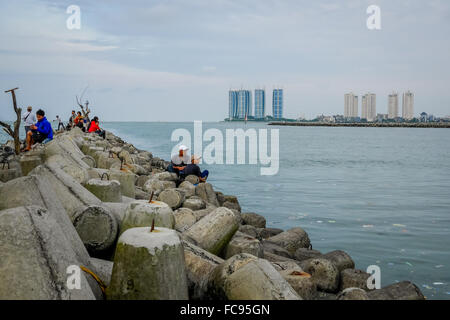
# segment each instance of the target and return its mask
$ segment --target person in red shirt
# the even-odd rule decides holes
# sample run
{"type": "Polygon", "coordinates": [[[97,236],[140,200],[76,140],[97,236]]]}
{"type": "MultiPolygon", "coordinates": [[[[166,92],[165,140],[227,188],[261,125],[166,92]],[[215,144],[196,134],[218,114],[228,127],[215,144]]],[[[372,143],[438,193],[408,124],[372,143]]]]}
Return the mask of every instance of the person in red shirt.
{"type": "Polygon", "coordinates": [[[106,137],[106,132],[99,127],[99,120],[97,116],[95,116],[91,122],[89,126],[88,132],[90,133],[93,132],[98,134],[105,139],[106,137]]]}

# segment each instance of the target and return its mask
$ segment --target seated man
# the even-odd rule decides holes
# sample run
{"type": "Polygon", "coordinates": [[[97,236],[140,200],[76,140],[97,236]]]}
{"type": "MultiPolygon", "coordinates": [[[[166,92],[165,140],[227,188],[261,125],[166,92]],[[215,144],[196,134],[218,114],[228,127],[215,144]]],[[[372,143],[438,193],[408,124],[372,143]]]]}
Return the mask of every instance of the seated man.
{"type": "Polygon", "coordinates": [[[170,165],[168,166],[167,171],[175,173],[179,176],[185,168],[188,163],[189,165],[189,156],[185,153],[188,149],[186,146],[182,145],[179,148],[179,153],[172,156],[170,165]]]}
{"type": "Polygon", "coordinates": [[[96,115],[90,123],[88,131],[89,133],[94,132],[99,135],[104,139],[106,138],[106,133],[105,131],[100,129],[99,124],[99,120],[97,116],[96,115]]]}
{"type": "Polygon", "coordinates": [[[53,130],[50,123],[46,118],[43,110],[39,109],[36,113],[37,123],[29,128],[32,129],[27,133],[26,140],[27,145],[24,151],[28,151],[31,150],[31,146],[36,143],[41,143],[45,141],[45,140],[49,141],[53,139],[53,130]]]}
{"type": "Polygon", "coordinates": [[[193,154],[191,157],[191,164],[188,164],[183,171],[183,174],[185,177],[189,175],[194,175],[198,177],[200,182],[205,182],[209,174],[208,170],[201,171],[198,165],[199,161],[202,157],[197,157],[193,154]]]}

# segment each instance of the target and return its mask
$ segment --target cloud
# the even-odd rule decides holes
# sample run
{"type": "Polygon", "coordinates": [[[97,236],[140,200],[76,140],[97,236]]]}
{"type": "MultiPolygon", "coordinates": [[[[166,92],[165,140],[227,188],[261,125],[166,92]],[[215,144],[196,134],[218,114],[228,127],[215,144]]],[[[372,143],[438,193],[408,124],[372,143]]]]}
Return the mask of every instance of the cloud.
{"type": "MultiPolygon", "coordinates": [[[[73,2],[68,0],[54,1],[25,0],[20,2],[1,2],[0,7],[0,85],[6,87],[15,82],[34,94],[35,99],[55,110],[73,99],[72,94],[66,101],[62,93],[77,91],[89,84],[91,93],[101,103],[120,110],[122,104],[132,104],[125,116],[130,119],[141,118],[140,112],[148,103],[162,107],[148,119],[164,120],[179,116],[182,120],[189,116],[185,111],[188,106],[192,114],[202,114],[213,120],[225,118],[227,110],[227,91],[229,87],[243,84],[247,87],[282,85],[285,89],[287,114],[295,117],[299,112],[313,117],[320,109],[332,113],[342,113],[342,96],[346,90],[375,91],[380,97],[380,109],[385,107],[384,97],[392,90],[415,89],[417,101],[429,101],[430,113],[450,113],[446,85],[450,80],[450,67],[447,53],[450,49],[448,40],[450,4],[446,1],[376,1],[382,11],[382,31],[369,31],[366,27],[366,9],[373,1],[348,0],[344,2],[291,0],[278,1],[234,0],[181,0],[94,1],[82,0],[76,1],[82,11],[82,30],[66,30],[66,9],[73,2]],[[49,87],[60,92],[58,99],[48,97],[49,87]]],[[[6,98],[0,96],[0,103],[11,103],[6,98]]]]}

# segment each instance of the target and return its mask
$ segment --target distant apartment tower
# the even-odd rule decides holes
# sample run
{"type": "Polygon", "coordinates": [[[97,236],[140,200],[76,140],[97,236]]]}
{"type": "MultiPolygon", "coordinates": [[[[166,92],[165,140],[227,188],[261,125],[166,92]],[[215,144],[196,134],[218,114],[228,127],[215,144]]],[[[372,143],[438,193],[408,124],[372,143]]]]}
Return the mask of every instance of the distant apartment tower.
{"type": "Polygon", "coordinates": [[[403,119],[408,120],[410,120],[414,118],[414,94],[409,91],[403,94],[402,109],[402,115],[403,119]]]}
{"type": "Polygon", "coordinates": [[[238,91],[234,90],[230,90],[229,93],[229,119],[233,119],[237,118],[238,99],[238,91]]]}
{"type": "Polygon", "coordinates": [[[376,95],[371,93],[366,93],[362,98],[362,104],[361,119],[365,119],[370,122],[374,121],[376,118],[376,95]]]}
{"type": "Polygon", "coordinates": [[[251,108],[252,106],[252,96],[251,91],[247,90],[239,90],[238,93],[237,115],[236,118],[240,119],[244,119],[247,116],[252,116],[251,108]]]}
{"type": "Polygon", "coordinates": [[[263,119],[265,116],[265,90],[263,89],[255,89],[255,98],[254,102],[255,108],[255,119],[263,119]]]}
{"type": "Polygon", "coordinates": [[[273,118],[278,119],[283,118],[283,89],[274,89],[273,92],[272,108],[273,110],[273,118]]]}
{"type": "Polygon", "coordinates": [[[358,117],[358,96],[357,96],[352,93],[347,93],[349,94],[345,94],[344,114],[345,119],[346,118],[354,118],[358,117]]]}
{"type": "Polygon", "coordinates": [[[392,94],[389,94],[388,99],[388,119],[394,119],[398,117],[399,117],[398,100],[398,93],[393,92],[392,94]]]}

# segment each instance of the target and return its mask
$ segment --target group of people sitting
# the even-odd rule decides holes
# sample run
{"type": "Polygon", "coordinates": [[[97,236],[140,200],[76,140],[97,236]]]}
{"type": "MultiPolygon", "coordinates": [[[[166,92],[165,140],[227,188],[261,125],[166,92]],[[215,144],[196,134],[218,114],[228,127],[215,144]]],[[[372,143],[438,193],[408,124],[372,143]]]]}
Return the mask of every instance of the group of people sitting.
{"type": "Polygon", "coordinates": [[[198,177],[200,182],[204,182],[207,180],[209,173],[207,169],[202,171],[198,165],[201,158],[194,155],[193,154],[190,158],[187,152],[189,150],[186,146],[182,145],[179,148],[179,152],[171,157],[171,162],[166,170],[173,173],[176,173],[179,179],[177,184],[181,183],[186,177],[190,175],[194,175],[198,177]]]}
{"type": "MultiPolygon", "coordinates": [[[[53,130],[51,125],[45,116],[45,113],[41,108],[34,114],[31,106],[27,106],[27,111],[23,113],[22,118],[24,124],[26,135],[26,144],[22,151],[24,152],[29,151],[34,144],[39,143],[47,143],[53,139],[53,130]]],[[[104,139],[106,138],[106,132],[99,127],[99,120],[96,115],[85,127],[85,123],[90,119],[85,119],[79,111],[77,115],[73,109],[72,114],[66,129],[69,130],[74,127],[80,127],[84,132],[95,133],[99,135],[104,139]]],[[[62,126],[62,130],[66,130],[63,122],[57,114],[56,121],[58,121],[58,132],[62,126]]]]}
{"type": "Polygon", "coordinates": [[[83,116],[79,110],[76,114],[74,109],[73,111],[72,109],[72,114],[69,120],[68,128],[70,128],[79,127],[83,132],[87,132],[91,133],[93,132],[99,135],[104,139],[106,138],[106,132],[99,127],[99,119],[96,115],[90,122],[88,117],[83,117],[83,116]]]}

